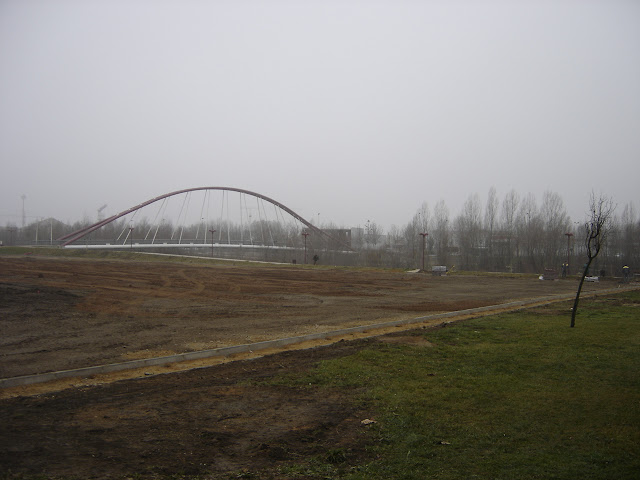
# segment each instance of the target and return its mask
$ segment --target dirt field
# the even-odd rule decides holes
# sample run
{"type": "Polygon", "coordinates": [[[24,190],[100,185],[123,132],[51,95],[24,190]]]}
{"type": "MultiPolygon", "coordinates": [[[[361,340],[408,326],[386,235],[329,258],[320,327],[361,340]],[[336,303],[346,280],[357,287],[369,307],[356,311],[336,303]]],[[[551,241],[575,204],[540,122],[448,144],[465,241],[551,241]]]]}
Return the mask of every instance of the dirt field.
{"type": "MultiPolygon", "coordinates": [[[[575,291],[577,280],[543,281],[530,277],[452,275],[444,277],[396,272],[294,266],[172,263],[50,258],[33,256],[0,256],[0,377],[5,378],[258,341],[448,311],[575,291]]],[[[264,385],[254,382],[280,372],[308,368],[320,359],[349,354],[371,340],[361,340],[302,351],[290,352],[184,372],[123,381],[93,387],[73,388],[43,395],[6,398],[0,402],[0,472],[79,476],[83,478],[118,478],[135,473],[151,479],[155,475],[215,473],[224,478],[232,472],[267,470],[305,455],[321,454],[334,447],[348,453],[349,461],[356,463],[364,453],[367,436],[359,422],[371,413],[352,399],[358,393],[343,390],[318,394],[309,389],[264,385]]],[[[587,284],[586,292],[611,285],[587,284]]]]}

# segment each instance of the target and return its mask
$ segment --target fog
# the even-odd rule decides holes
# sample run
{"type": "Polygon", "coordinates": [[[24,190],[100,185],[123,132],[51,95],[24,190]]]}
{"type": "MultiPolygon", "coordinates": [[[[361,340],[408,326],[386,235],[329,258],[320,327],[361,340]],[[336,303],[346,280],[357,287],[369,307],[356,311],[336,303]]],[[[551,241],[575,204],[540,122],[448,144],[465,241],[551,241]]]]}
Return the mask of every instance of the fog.
{"type": "Polygon", "coordinates": [[[21,223],[23,203],[27,219],[54,217],[67,222],[95,216],[105,203],[107,216],[167,192],[201,186],[229,186],[258,192],[281,202],[304,217],[350,227],[373,221],[387,228],[408,222],[425,201],[431,207],[443,199],[454,216],[470,195],[477,193],[483,201],[492,186],[501,200],[510,189],[542,199],[544,191],[558,192],[572,218],[582,220],[592,190],[611,195],[618,204],[637,203],[640,165],[640,3],[635,1],[290,1],[165,1],[3,0],[0,7],[0,224],[21,223]]]}

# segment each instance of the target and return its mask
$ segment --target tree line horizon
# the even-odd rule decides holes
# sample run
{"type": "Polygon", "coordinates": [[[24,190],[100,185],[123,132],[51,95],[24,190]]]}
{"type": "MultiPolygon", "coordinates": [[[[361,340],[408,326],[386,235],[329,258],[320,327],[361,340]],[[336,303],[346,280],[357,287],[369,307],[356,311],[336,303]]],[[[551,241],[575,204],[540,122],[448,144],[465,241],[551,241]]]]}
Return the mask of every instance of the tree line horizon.
{"type": "MultiPolygon", "coordinates": [[[[392,225],[387,231],[374,221],[367,221],[363,228],[342,228],[330,222],[315,226],[324,230],[349,232],[351,247],[357,252],[347,263],[332,251],[337,246],[308,236],[309,255],[318,255],[321,264],[351,264],[395,268],[422,268],[423,254],[426,269],[437,264],[467,270],[531,273],[541,273],[546,269],[560,270],[567,262],[569,274],[577,274],[586,260],[584,240],[584,221],[571,220],[559,194],[550,190],[544,192],[539,203],[532,192],[522,196],[513,188],[499,200],[495,187],[491,187],[483,203],[478,193],[469,194],[460,211],[453,216],[444,200],[437,201],[432,207],[425,200],[405,225],[392,225]]],[[[153,232],[159,239],[180,236],[180,241],[220,242],[269,245],[285,245],[302,249],[304,225],[263,219],[242,223],[218,220],[218,225],[205,225],[201,222],[179,226],[166,219],[159,225],[154,225],[143,217],[127,232],[139,241],[143,239],[142,232],[153,232]]],[[[640,218],[633,204],[629,202],[616,210],[612,218],[609,238],[592,268],[596,274],[619,275],[624,264],[637,269],[640,258],[640,218]]],[[[43,219],[21,227],[8,223],[0,229],[0,240],[4,245],[19,244],[55,244],[56,239],[95,222],[86,216],[83,220],[67,225],[54,219],[43,219]]],[[[127,230],[127,220],[123,219],[92,233],[92,242],[113,240],[127,230]]],[[[585,204],[585,217],[589,207],[585,204]]]]}

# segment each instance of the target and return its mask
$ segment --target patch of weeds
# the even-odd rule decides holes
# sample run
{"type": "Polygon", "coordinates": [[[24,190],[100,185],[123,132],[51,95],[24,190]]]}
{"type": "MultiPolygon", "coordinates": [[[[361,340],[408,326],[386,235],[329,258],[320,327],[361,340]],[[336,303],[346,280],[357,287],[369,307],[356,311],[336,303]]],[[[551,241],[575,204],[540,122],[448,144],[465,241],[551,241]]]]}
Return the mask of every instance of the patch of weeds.
{"type": "Polygon", "coordinates": [[[240,479],[255,479],[260,478],[257,473],[254,473],[250,471],[244,470],[241,471],[237,473],[236,473],[229,477],[229,478],[240,479]]]}
{"type": "Polygon", "coordinates": [[[344,463],[347,459],[347,452],[342,448],[335,448],[333,449],[329,449],[326,454],[326,462],[333,464],[339,464],[344,463]]]}
{"type": "Polygon", "coordinates": [[[296,479],[297,478],[318,478],[322,479],[339,478],[339,473],[335,466],[319,459],[314,458],[305,463],[279,466],[278,473],[286,478],[296,479]]]}

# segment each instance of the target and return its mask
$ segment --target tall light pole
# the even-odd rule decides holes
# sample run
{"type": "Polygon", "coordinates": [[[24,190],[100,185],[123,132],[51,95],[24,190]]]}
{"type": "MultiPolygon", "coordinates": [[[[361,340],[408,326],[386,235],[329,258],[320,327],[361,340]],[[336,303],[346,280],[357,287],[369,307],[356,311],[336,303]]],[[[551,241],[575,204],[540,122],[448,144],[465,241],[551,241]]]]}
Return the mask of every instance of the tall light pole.
{"type": "Polygon", "coordinates": [[[304,237],[304,263],[306,266],[307,260],[307,237],[309,234],[309,233],[305,231],[306,232],[302,232],[302,236],[304,237]]]}
{"type": "Polygon", "coordinates": [[[211,234],[211,257],[213,257],[214,242],[214,238],[213,234],[217,231],[214,229],[210,229],[208,230],[211,234]]]}
{"type": "Polygon", "coordinates": [[[564,234],[567,236],[567,258],[566,271],[567,275],[569,275],[570,263],[570,242],[571,238],[573,235],[573,233],[568,232],[564,234]]]}
{"type": "Polygon", "coordinates": [[[425,240],[427,235],[428,237],[428,233],[424,232],[418,234],[422,236],[422,271],[424,271],[425,249],[425,240]]]}

